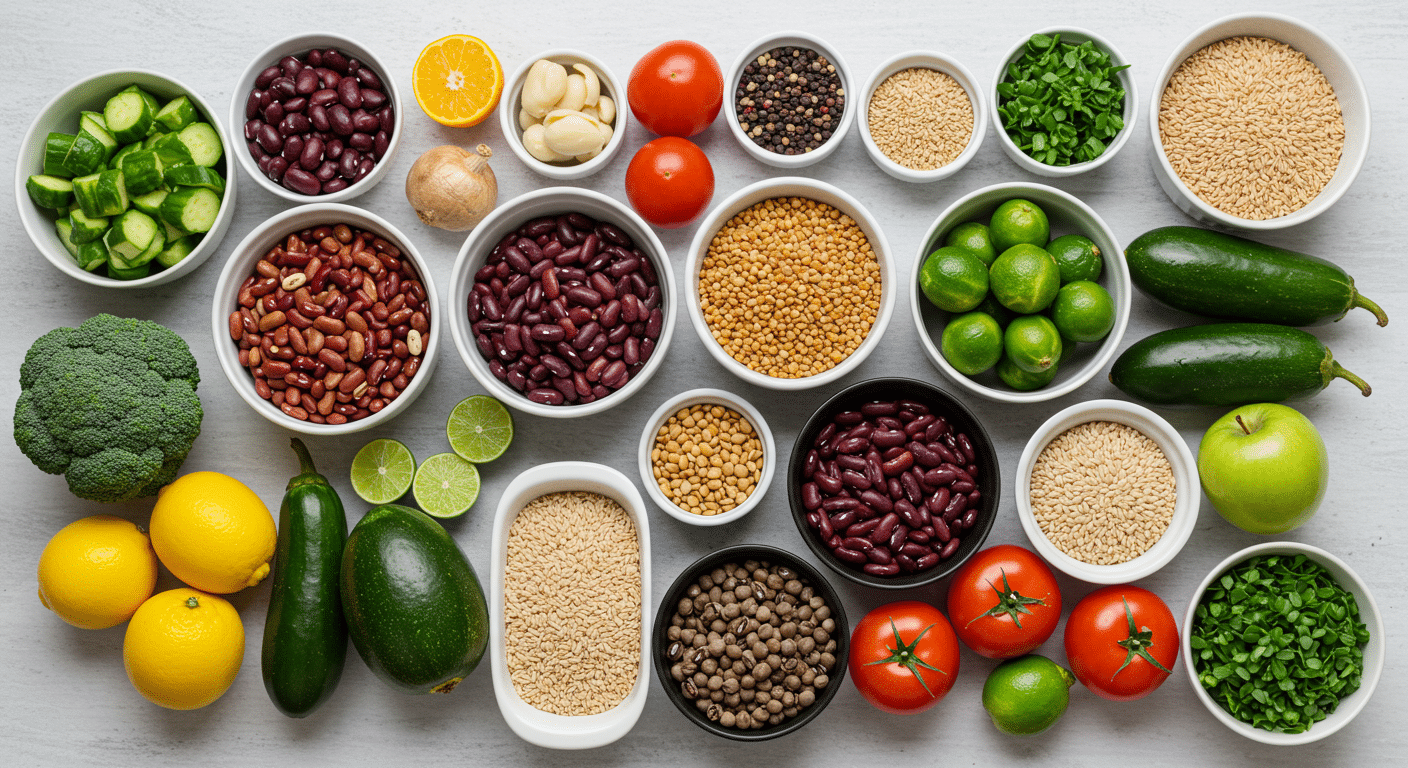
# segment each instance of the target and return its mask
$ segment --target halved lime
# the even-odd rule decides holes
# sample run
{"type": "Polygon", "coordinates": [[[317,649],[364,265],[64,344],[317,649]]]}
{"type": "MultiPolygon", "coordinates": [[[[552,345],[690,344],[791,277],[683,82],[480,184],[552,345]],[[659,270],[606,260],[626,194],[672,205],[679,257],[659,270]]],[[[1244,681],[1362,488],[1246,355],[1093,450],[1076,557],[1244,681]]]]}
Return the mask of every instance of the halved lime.
{"type": "Polygon", "coordinates": [[[453,518],[461,515],[475,504],[480,488],[479,474],[474,464],[453,453],[441,453],[427,458],[420,466],[414,478],[413,491],[416,501],[422,510],[432,516],[440,518],[453,518]]]}
{"type": "Polygon", "coordinates": [[[364,500],[373,504],[384,504],[393,502],[402,497],[411,486],[416,472],[416,461],[410,450],[402,443],[393,439],[377,439],[366,444],[355,455],[350,467],[350,478],[354,491],[364,500]]]}
{"type": "Polygon", "coordinates": [[[459,402],[450,414],[447,425],[447,435],[452,449],[462,458],[476,464],[492,461],[502,455],[511,444],[514,434],[514,426],[510,413],[497,399],[486,395],[473,395],[459,402]]]}

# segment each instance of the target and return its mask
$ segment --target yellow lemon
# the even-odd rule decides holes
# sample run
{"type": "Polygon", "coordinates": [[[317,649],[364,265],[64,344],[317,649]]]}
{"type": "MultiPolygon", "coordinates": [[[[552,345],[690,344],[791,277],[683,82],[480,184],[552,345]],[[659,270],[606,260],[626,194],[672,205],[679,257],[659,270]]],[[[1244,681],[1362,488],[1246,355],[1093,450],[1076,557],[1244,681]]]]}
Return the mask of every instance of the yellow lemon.
{"type": "Polygon", "coordinates": [[[252,490],[234,478],[215,472],[194,472],[181,477],[161,490],[153,510],[150,525],[152,545],[161,561],[175,576],[192,587],[216,594],[229,594],[258,583],[268,575],[276,541],[276,527],[269,509],[252,490]]]}
{"type": "Polygon", "coordinates": [[[71,625],[86,629],[105,629],[126,621],[153,592],[157,578],[157,559],[147,535],[134,523],[114,516],[100,515],[78,520],[61,529],[44,548],[38,566],[38,592],[41,603],[71,625]]]}
{"type": "Polygon", "coordinates": [[[244,629],[236,609],[224,598],[187,588],[179,588],[162,592],[145,601],[133,616],[127,628],[123,646],[124,665],[130,680],[139,693],[154,703],[170,709],[189,710],[206,706],[222,696],[236,678],[244,653],[244,629]]]}

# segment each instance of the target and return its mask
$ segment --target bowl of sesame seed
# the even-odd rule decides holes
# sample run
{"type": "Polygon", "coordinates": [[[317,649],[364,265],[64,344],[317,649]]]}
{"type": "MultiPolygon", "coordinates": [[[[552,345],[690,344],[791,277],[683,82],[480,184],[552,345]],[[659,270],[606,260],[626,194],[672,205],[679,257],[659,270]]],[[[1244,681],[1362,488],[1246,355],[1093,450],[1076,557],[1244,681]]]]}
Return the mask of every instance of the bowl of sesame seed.
{"type": "Polygon", "coordinates": [[[877,68],[860,92],[857,116],[861,137],[873,162],[890,176],[904,181],[925,183],[947,178],[962,168],[975,156],[987,131],[988,117],[983,92],[970,71],[955,59],[939,52],[911,51],[895,55],[877,68]]]}
{"type": "Polygon", "coordinates": [[[855,110],[849,100],[854,81],[839,53],[821,38],[804,32],[790,31],[761,37],[745,49],[730,69],[724,84],[730,89],[724,99],[730,131],[749,155],[770,166],[793,169],[817,163],[836,150],[848,130],[855,110]]]}

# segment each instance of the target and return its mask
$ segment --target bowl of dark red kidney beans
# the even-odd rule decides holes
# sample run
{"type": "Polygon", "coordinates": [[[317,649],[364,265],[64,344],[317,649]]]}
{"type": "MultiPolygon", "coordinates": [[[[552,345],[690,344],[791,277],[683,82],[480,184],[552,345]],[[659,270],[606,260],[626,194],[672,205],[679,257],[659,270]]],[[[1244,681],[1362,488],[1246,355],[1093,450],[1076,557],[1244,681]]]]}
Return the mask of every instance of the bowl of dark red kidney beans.
{"type": "Polygon", "coordinates": [[[882,589],[904,589],[933,582],[955,571],[985,541],[997,513],[1001,482],[997,456],[986,430],[962,403],[939,388],[918,380],[885,378],[863,381],[836,394],[814,413],[797,437],[788,469],[789,500],[795,522],[805,542],[822,562],[850,581],[882,589]]]}
{"type": "Polygon", "coordinates": [[[675,288],[665,249],[648,225],[628,207],[605,195],[581,188],[553,187],[526,193],[496,208],[469,235],[453,267],[449,302],[450,326],[457,349],[475,378],[493,395],[514,408],[540,416],[563,418],[589,415],[619,405],[640,389],[663,363],[676,318],[675,288]]]}
{"type": "Polygon", "coordinates": [[[273,44],[254,59],[237,84],[232,101],[230,124],[246,145],[231,150],[247,173],[263,188],[292,202],[339,202],[364,193],[384,177],[400,138],[401,116],[399,92],[384,67],[369,50],[349,38],[327,33],[301,34],[273,44]]]}

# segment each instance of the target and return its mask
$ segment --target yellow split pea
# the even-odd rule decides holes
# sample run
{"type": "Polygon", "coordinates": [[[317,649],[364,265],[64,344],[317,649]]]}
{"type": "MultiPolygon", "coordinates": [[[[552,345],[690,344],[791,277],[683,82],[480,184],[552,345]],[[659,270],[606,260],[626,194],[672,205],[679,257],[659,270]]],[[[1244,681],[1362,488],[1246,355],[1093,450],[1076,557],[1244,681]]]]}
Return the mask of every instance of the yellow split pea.
{"type": "Polygon", "coordinates": [[[658,430],[651,453],[653,475],[662,493],[680,508],[693,514],[710,516],[725,513],[744,503],[760,481],[764,460],[762,443],[751,423],[736,411],[721,405],[704,403],[683,408],[671,416],[658,430]]]}

